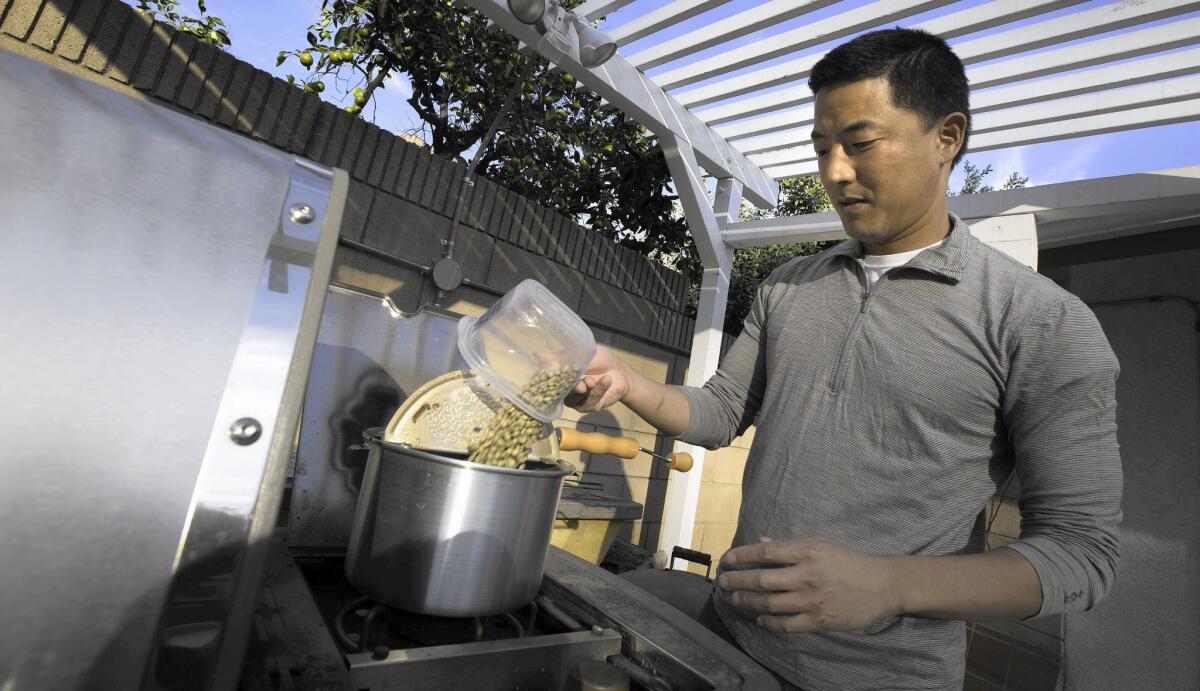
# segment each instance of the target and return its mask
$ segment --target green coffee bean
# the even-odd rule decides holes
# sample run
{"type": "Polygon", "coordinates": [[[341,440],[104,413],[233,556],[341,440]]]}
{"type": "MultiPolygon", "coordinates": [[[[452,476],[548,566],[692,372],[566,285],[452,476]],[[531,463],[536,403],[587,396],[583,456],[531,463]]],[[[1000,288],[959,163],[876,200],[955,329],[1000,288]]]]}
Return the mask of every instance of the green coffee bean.
{"type": "MultiPolygon", "coordinates": [[[[506,401],[487,423],[483,432],[469,450],[469,460],[478,463],[503,467],[516,467],[527,458],[542,428],[541,422],[525,413],[513,403],[506,401]]],[[[577,368],[566,366],[553,370],[541,370],[534,374],[520,395],[521,399],[539,409],[544,409],[556,404],[567,394],[580,374],[577,368]]]]}

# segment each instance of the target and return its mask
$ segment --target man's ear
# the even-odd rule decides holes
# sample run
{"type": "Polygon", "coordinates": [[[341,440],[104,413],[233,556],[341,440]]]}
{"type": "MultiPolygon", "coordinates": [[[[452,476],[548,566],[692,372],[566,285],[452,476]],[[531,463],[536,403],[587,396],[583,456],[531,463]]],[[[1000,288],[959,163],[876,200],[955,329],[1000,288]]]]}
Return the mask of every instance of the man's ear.
{"type": "Polygon", "coordinates": [[[966,136],[968,123],[965,115],[956,111],[944,117],[939,124],[937,132],[939,152],[943,163],[951,163],[962,147],[966,136]]]}

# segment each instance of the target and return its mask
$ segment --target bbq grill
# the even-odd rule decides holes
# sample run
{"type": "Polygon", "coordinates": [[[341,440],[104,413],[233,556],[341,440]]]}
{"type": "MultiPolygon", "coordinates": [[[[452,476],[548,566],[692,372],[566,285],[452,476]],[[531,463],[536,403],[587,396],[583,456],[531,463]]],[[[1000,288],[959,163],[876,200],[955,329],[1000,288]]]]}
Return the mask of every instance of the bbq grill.
{"type": "MultiPolygon", "coordinates": [[[[382,297],[329,283],[348,176],[0,50],[0,93],[20,95],[0,100],[0,131],[21,133],[0,147],[0,170],[23,172],[0,188],[6,245],[0,261],[5,328],[0,355],[10,367],[6,383],[18,414],[0,416],[6,478],[0,487],[0,610],[0,680],[24,688],[245,688],[591,688],[615,676],[636,689],[775,688],[773,678],[743,654],[681,613],[591,563],[551,547],[540,589],[532,601],[496,616],[455,619],[413,614],[373,602],[345,582],[344,562],[364,461],[362,431],[382,424],[407,394],[436,375],[462,367],[453,338],[456,315],[432,309],[405,315],[382,297]]],[[[591,504],[587,487],[573,487],[558,506],[563,518],[605,510],[629,518],[629,507],[611,499],[591,504]]]]}

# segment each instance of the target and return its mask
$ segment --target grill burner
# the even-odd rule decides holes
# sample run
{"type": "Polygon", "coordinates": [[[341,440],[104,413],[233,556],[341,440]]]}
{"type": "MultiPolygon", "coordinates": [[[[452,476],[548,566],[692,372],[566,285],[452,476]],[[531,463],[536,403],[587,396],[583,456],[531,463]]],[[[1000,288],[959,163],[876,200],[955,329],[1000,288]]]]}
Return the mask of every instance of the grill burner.
{"type": "Polygon", "coordinates": [[[333,619],[334,635],[345,653],[370,652],[376,657],[386,657],[387,650],[470,643],[524,637],[536,634],[537,605],[533,603],[517,611],[489,617],[465,618],[445,618],[404,612],[383,604],[376,603],[365,597],[358,597],[341,607],[333,619]]]}
{"type": "Polygon", "coordinates": [[[272,546],[255,621],[256,633],[247,652],[241,687],[247,691],[288,688],[302,690],[469,689],[476,691],[527,689],[566,691],[580,686],[570,678],[581,668],[619,671],[630,678],[630,689],[655,691],[721,689],[778,690],[775,679],[745,655],[690,618],[627,581],[554,547],[548,553],[542,586],[535,601],[510,612],[490,617],[458,619],[413,614],[374,603],[352,588],[345,580],[343,558],[332,554],[296,562],[281,539],[272,546]]]}

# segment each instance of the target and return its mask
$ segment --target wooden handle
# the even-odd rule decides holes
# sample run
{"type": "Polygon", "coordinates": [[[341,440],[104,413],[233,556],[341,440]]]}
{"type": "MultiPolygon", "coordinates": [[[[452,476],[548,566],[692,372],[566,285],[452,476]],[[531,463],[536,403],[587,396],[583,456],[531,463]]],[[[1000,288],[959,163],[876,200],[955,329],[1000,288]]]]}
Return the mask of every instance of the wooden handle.
{"type": "Polygon", "coordinates": [[[693,466],[694,461],[692,456],[688,453],[684,452],[671,453],[666,456],[669,469],[679,472],[688,472],[693,466]]]}
{"type": "Polygon", "coordinates": [[[567,428],[560,428],[557,430],[559,437],[559,447],[561,451],[571,451],[580,450],[595,454],[610,454],[626,459],[631,459],[636,457],[640,451],[640,445],[636,439],[629,437],[616,437],[598,433],[586,433],[567,428]]]}

